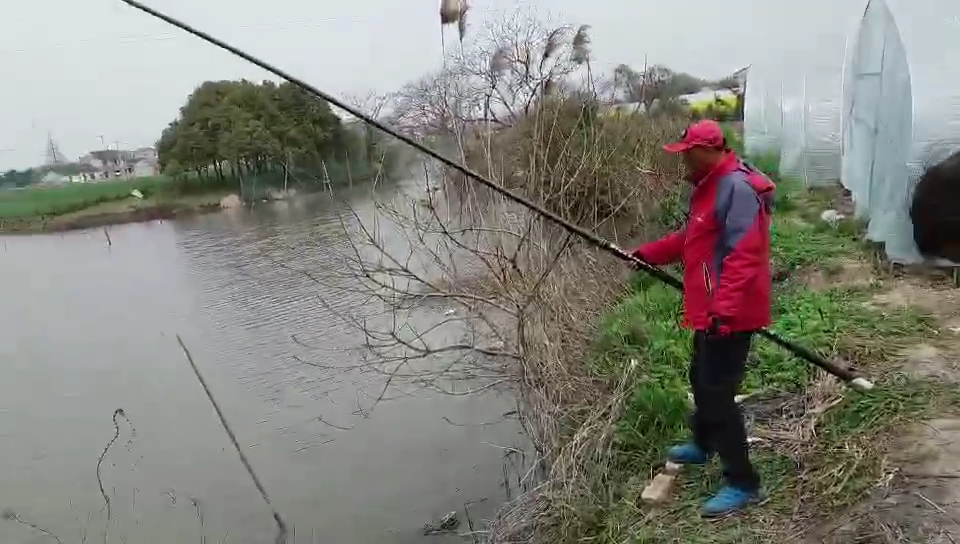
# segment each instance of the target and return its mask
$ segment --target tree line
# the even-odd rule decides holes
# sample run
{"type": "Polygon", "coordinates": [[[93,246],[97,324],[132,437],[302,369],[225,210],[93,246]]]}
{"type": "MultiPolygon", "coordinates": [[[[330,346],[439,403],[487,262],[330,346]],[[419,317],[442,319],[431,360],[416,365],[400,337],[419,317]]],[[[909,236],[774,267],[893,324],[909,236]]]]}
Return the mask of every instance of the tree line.
{"type": "Polygon", "coordinates": [[[12,169],[0,174],[0,187],[8,188],[11,187],[25,187],[31,185],[36,181],[37,177],[36,173],[33,168],[30,168],[25,170],[18,170],[12,169]]]}
{"type": "Polygon", "coordinates": [[[214,178],[221,181],[231,175],[242,177],[246,174],[296,170],[323,174],[330,162],[365,160],[375,161],[382,146],[379,140],[363,132],[348,129],[327,102],[307,93],[291,83],[240,81],[205,81],[189,95],[178,116],[163,132],[157,146],[161,171],[172,176],[194,171],[201,179],[214,178]]]}

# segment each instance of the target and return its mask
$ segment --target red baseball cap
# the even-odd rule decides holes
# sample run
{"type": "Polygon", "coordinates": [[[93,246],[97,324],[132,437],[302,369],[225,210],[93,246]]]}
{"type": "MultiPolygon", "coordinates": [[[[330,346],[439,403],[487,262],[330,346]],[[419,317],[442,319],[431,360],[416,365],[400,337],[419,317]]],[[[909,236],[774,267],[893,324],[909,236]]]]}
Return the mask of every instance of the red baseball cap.
{"type": "Polygon", "coordinates": [[[716,121],[710,120],[702,120],[691,125],[683,131],[681,137],[678,141],[664,145],[663,148],[667,153],[680,153],[685,152],[695,147],[718,148],[722,149],[726,147],[725,140],[722,129],[716,121]]]}

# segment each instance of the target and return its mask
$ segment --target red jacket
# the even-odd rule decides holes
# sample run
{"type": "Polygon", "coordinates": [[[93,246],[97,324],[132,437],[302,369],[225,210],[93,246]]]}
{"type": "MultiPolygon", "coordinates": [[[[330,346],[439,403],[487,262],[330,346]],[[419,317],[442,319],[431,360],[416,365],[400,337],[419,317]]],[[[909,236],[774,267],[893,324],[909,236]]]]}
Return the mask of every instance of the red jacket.
{"type": "Polygon", "coordinates": [[[690,202],[688,219],[685,227],[658,240],[641,246],[633,255],[651,264],[664,265],[680,261],[684,263],[683,283],[684,313],[684,326],[697,330],[708,330],[714,316],[731,331],[755,330],[771,324],[771,301],[770,226],[774,185],[764,174],[739,160],[731,151],[714,169],[695,184],[690,202]]]}

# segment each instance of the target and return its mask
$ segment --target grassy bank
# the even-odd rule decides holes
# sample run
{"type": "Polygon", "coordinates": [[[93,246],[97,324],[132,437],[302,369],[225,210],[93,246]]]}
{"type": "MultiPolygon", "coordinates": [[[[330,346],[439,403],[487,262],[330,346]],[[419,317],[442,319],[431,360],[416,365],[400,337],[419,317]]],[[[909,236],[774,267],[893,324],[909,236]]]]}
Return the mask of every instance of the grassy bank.
{"type": "MultiPolygon", "coordinates": [[[[481,227],[519,239],[522,250],[491,236],[478,260],[502,259],[488,268],[494,280],[463,296],[472,301],[493,296],[518,312],[497,335],[515,343],[516,374],[524,422],[541,458],[539,480],[502,509],[492,527],[490,541],[563,544],[684,543],[856,542],[881,530],[908,536],[884,542],[924,542],[907,522],[882,517],[870,505],[891,496],[919,497],[917,488],[901,487],[898,469],[915,461],[896,456],[924,440],[915,439],[922,424],[935,415],[959,429],[957,383],[960,371],[950,363],[960,351],[960,299],[925,279],[882,268],[876,249],[863,241],[863,225],[849,218],[831,224],[820,219],[823,210],[851,208],[839,188],[806,189],[797,180],[779,178],[776,162],[759,157],[751,161],[778,181],[772,233],[775,277],[774,330],[799,343],[855,365],[876,381],[877,389],[865,395],[850,390],[830,375],[757,337],[743,391],[751,395],[743,404],[755,460],[769,497],[766,503],[726,520],[706,522],[698,516],[699,507],[721,483],[719,464],[683,471],[671,502],[656,508],[638,502],[642,489],[662,465],[668,447],[686,438],[690,406],[687,372],[691,348],[690,332],[682,330],[680,293],[641,274],[626,273],[622,263],[534,220],[506,222],[502,207],[475,219],[481,227]],[[942,351],[938,378],[916,370],[909,359],[928,343],[942,351]],[[866,511],[873,521],[838,537],[825,527],[841,525],[866,511]],[[936,312],[917,306],[916,299],[949,301],[936,312]]],[[[464,145],[470,164],[565,218],[627,247],[678,226],[684,218],[677,160],[661,150],[687,120],[642,115],[597,118],[588,106],[571,99],[557,104],[547,103],[523,122],[464,145]]],[[[906,510],[940,516],[945,512],[913,499],[906,510]]],[[[943,468],[918,465],[917,475],[938,473],[943,468]]],[[[960,504],[960,488],[954,496],[940,504],[960,504]]],[[[951,477],[960,479],[960,462],[951,477]]],[[[464,193],[473,185],[453,186],[464,193]]],[[[883,517],[895,509],[885,504],[883,517]]],[[[526,220],[522,211],[509,211],[526,220]]]]}
{"type": "Polygon", "coordinates": [[[161,176],[151,176],[137,179],[81,183],[50,187],[31,187],[0,192],[0,233],[25,233],[68,230],[159,219],[167,219],[182,215],[220,209],[220,199],[231,191],[219,186],[199,189],[186,187],[183,183],[161,176]],[[135,190],[140,191],[144,198],[135,197],[131,194],[135,190]]]}
{"type": "Polygon", "coordinates": [[[174,217],[179,215],[218,210],[221,198],[234,193],[247,202],[271,197],[269,193],[282,189],[294,189],[300,192],[323,190],[331,184],[367,182],[376,179],[391,179],[407,167],[409,157],[391,148],[390,153],[383,153],[383,163],[357,159],[328,161],[321,172],[310,172],[298,169],[287,173],[279,169],[256,174],[247,173],[240,177],[228,171],[222,180],[209,176],[201,178],[194,173],[186,173],[173,177],[162,175],[125,180],[110,180],[42,187],[34,186],[0,191],[0,233],[23,233],[66,230],[113,224],[174,217]],[[143,199],[130,195],[135,189],[144,195],[143,199]]]}
{"type": "MultiPolygon", "coordinates": [[[[807,363],[758,338],[743,392],[754,394],[744,403],[756,460],[770,498],[765,504],[725,521],[702,522],[696,510],[720,484],[719,466],[685,471],[674,501],[656,510],[638,502],[640,492],[662,462],[668,447],[685,437],[689,403],[686,373],[690,354],[690,334],[680,328],[681,301],[677,292],[642,275],[632,276],[621,261],[455,174],[444,179],[441,202],[428,206],[433,216],[397,222],[398,212],[383,216],[404,226],[446,276],[442,285],[400,267],[386,271],[378,264],[369,270],[419,285],[408,294],[442,298],[490,330],[479,335],[496,339],[495,349],[476,339],[478,353],[509,356],[496,372],[517,384],[520,418],[537,451],[538,470],[517,483],[523,492],[503,507],[490,529],[489,542],[567,543],[854,542],[858,534],[844,540],[808,539],[830,518],[891,487],[890,452],[904,445],[896,439],[934,413],[949,414],[956,405],[955,387],[904,369],[902,351],[935,336],[960,339],[960,310],[946,326],[908,304],[896,306],[878,301],[906,280],[875,269],[875,250],[862,242],[862,226],[849,218],[830,225],[819,218],[824,210],[849,205],[835,189],[807,190],[794,180],[779,179],[776,161],[753,161],[778,182],[773,229],[776,331],[823,354],[851,360],[879,385],[869,395],[859,395],[807,363]]],[[[513,126],[464,136],[460,147],[469,165],[553,212],[624,247],[677,226],[683,217],[679,160],[662,152],[662,144],[674,139],[688,120],[664,116],[600,116],[590,101],[569,97],[546,101],[513,126]]]]}
{"type": "Polygon", "coordinates": [[[20,188],[0,192],[0,232],[9,233],[69,230],[111,224],[173,217],[180,214],[218,209],[220,198],[232,191],[225,185],[203,186],[159,176],[136,178],[138,179],[66,184],[61,186],[20,188]],[[131,196],[134,189],[142,193],[143,198],[131,196]]]}
{"type": "MultiPolygon", "coordinates": [[[[613,467],[604,479],[610,491],[605,500],[581,504],[579,515],[564,519],[563,537],[599,542],[783,542],[863,499],[883,477],[889,440],[910,423],[957,404],[952,386],[908,376],[895,362],[905,347],[916,344],[933,330],[930,320],[911,308],[881,309],[869,303],[889,278],[872,269],[872,252],[861,240],[859,225],[847,219],[834,226],[822,222],[818,214],[832,206],[838,195],[828,190],[806,190],[793,180],[779,179],[773,236],[774,265],[782,279],[776,284],[775,330],[823,353],[851,360],[878,380],[878,389],[866,396],[852,392],[809,364],[764,340],[757,341],[743,392],[755,394],[743,404],[751,435],[758,439],[753,453],[771,499],[741,516],[720,523],[701,521],[696,509],[720,483],[719,467],[685,470],[676,501],[657,512],[637,502],[639,493],[665,456],[667,447],[687,436],[685,417],[689,408],[686,368],[690,355],[690,334],[679,327],[681,303],[675,291],[643,276],[634,278],[624,299],[602,317],[590,364],[597,378],[614,381],[623,374],[625,361],[637,361],[636,380],[615,430],[613,467]]],[[[759,160],[761,167],[776,177],[776,164],[759,160]]]]}
{"type": "Polygon", "coordinates": [[[159,193],[168,192],[173,183],[170,179],[160,176],[154,176],[128,180],[112,180],[84,183],[74,183],[57,186],[41,187],[35,186],[9,190],[0,192],[0,219],[23,219],[35,217],[60,215],[76,211],[102,203],[125,199],[129,197],[134,189],[140,190],[144,195],[153,196],[159,193]]]}

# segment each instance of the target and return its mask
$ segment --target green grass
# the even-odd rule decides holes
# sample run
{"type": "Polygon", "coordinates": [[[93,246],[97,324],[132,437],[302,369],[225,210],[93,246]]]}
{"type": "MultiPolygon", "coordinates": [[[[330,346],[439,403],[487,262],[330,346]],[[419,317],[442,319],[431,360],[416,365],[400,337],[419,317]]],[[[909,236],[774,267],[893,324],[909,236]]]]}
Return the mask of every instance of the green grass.
{"type": "Polygon", "coordinates": [[[166,177],[154,176],[128,180],[106,181],[82,183],[72,183],[60,186],[44,187],[33,187],[0,191],[0,219],[23,219],[61,215],[80,210],[102,203],[128,198],[132,190],[138,189],[146,196],[151,196],[171,189],[174,182],[166,177]]]}
{"type": "MultiPolygon", "coordinates": [[[[110,180],[45,187],[37,186],[6,190],[0,190],[0,220],[40,221],[93,208],[105,203],[122,201],[128,199],[132,190],[137,189],[144,194],[146,204],[156,203],[171,205],[192,195],[211,195],[241,192],[238,179],[228,172],[224,179],[200,178],[191,172],[173,178],[163,175],[124,180],[110,180]]],[[[295,187],[300,190],[311,190],[324,187],[320,180],[330,179],[337,183],[368,181],[381,172],[364,161],[347,162],[332,160],[327,162],[325,171],[312,173],[302,172],[291,174],[287,180],[290,187],[295,187]]],[[[245,199],[262,197],[267,189],[278,188],[284,186],[284,175],[281,170],[245,175],[241,197],[245,199]]],[[[400,159],[391,155],[391,163],[383,168],[401,168],[400,159]]]]}
{"type": "MultiPolygon", "coordinates": [[[[0,220],[43,220],[87,210],[100,210],[102,204],[129,200],[134,189],[139,190],[146,197],[140,203],[144,205],[174,205],[179,202],[188,202],[192,196],[225,194],[230,192],[239,193],[239,185],[236,178],[227,177],[223,180],[201,179],[192,174],[175,178],[160,175],[126,180],[112,180],[82,183],[72,183],[56,186],[43,187],[39,186],[0,191],[0,220]]],[[[244,181],[243,196],[260,195],[267,189],[282,186],[283,181],[282,172],[248,177],[244,181]]],[[[302,186],[291,180],[291,186],[302,186]]]]}
{"type": "MultiPolygon", "coordinates": [[[[776,285],[774,330],[820,352],[852,360],[877,380],[878,389],[864,396],[846,389],[843,400],[817,422],[817,437],[792,452],[779,447],[757,449],[753,455],[771,498],[767,504],[726,522],[702,522],[695,511],[718,485],[721,478],[718,467],[685,470],[678,499],[655,517],[635,500],[670,445],[687,436],[688,388],[686,373],[691,349],[691,334],[680,328],[681,302],[676,290],[638,274],[624,299],[601,319],[590,368],[600,377],[613,380],[621,374],[625,361],[636,360],[639,365],[639,377],[618,424],[615,441],[616,469],[610,503],[597,508],[603,513],[594,522],[589,542],[705,542],[773,542],[775,530],[787,528],[793,518],[834,512],[861,499],[882,474],[884,434],[906,421],[915,421],[948,404],[956,405],[956,394],[943,385],[909,379],[887,363],[906,345],[917,342],[931,326],[925,318],[912,310],[879,312],[865,303],[877,287],[840,285],[824,290],[810,290],[800,281],[804,271],[814,268],[829,270],[842,259],[857,259],[865,250],[857,223],[846,221],[835,227],[823,224],[817,215],[830,204],[824,191],[809,191],[789,180],[779,180],[773,240],[774,264],[793,272],[787,280],[776,285]]],[[[787,398],[801,398],[820,371],[781,348],[757,338],[743,391],[777,392],[787,398]]],[[[775,167],[762,159],[753,163],[775,176],[775,167]]]]}

